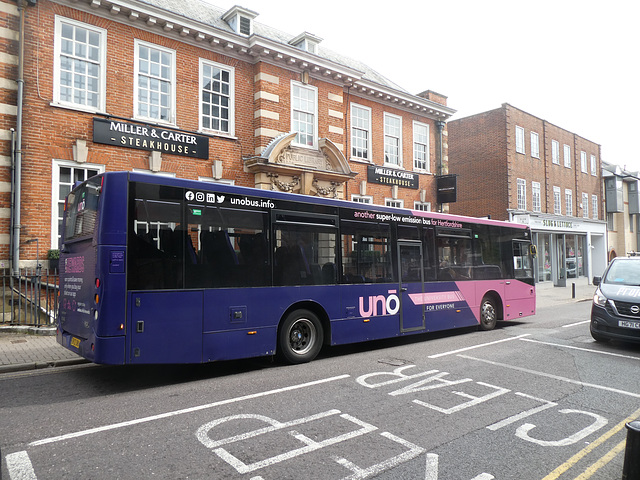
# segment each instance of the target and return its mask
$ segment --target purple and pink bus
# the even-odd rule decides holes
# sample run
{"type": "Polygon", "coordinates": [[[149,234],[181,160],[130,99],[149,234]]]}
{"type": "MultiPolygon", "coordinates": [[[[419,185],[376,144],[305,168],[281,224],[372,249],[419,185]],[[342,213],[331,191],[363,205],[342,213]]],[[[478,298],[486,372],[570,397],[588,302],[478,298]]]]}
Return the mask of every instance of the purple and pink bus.
{"type": "Polygon", "coordinates": [[[301,363],[315,359],[323,345],[336,345],[474,326],[490,331],[499,320],[513,320],[536,314],[531,235],[528,227],[497,221],[396,208],[128,172],[110,172],[90,178],[68,194],[62,228],[60,263],[60,294],[57,341],[92,362],[107,364],[198,363],[278,354],[287,363],[301,363]]]}

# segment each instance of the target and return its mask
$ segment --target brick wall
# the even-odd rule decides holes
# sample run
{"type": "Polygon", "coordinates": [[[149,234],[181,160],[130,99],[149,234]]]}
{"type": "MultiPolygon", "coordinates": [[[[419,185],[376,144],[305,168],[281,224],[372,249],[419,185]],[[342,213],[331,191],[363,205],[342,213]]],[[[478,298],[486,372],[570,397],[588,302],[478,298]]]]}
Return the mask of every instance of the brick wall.
{"type": "MultiPolygon", "coordinates": [[[[214,161],[222,161],[222,178],[234,180],[237,185],[255,186],[253,175],[245,171],[243,159],[260,153],[277,134],[291,131],[291,82],[305,80],[299,67],[280,61],[260,61],[211,45],[207,40],[199,43],[192,38],[185,40],[176,33],[149,27],[141,20],[131,21],[125,16],[111,16],[105,9],[97,13],[45,0],[38,0],[37,5],[26,8],[25,33],[25,92],[23,130],[22,209],[22,239],[40,238],[41,259],[49,246],[52,218],[57,208],[53,200],[56,195],[51,186],[54,160],[74,161],[73,148],[78,140],[85,140],[88,148],[87,163],[105,166],[106,171],[148,169],[150,152],[93,143],[93,118],[104,118],[104,114],[54,106],[54,33],[56,15],[107,30],[106,91],[106,112],[120,120],[134,122],[135,39],[174,50],[176,54],[176,129],[197,133],[199,125],[199,58],[235,68],[235,137],[210,136],[209,158],[205,160],[162,154],[162,170],[183,178],[211,177],[214,161]]],[[[383,113],[388,112],[402,117],[403,168],[411,171],[413,159],[413,119],[429,125],[431,172],[435,172],[437,131],[433,117],[414,113],[408,108],[395,107],[384,103],[384,98],[356,92],[339,79],[312,72],[307,81],[318,90],[318,135],[335,143],[349,161],[349,121],[350,101],[369,106],[373,113],[372,148],[374,164],[382,165],[384,158],[383,132],[383,113]]],[[[9,212],[10,196],[2,186],[10,183],[10,144],[5,138],[0,144],[0,212],[9,212]]],[[[420,190],[426,189],[426,200],[436,208],[434,176],[421,174],[419,191],[400,187],[397,195],[409,209],[420,197],[420,190]]],[[[0,75],[5,81],[0,87],[1,103],[16,105],[15,82],[17,74],[15,64],[0,61],[0,75]]],[[[366,180],[366,164],[350,161],[349,165],[358,175],[344,187],[345,197],[359,193],[361,181],[366,180]]],[[[18,21],[16,4],[0,0],[0,23],[16,30],[18,21]]],[[[0,260],[8,258],[9,218],[0,217],[0,260]]],[[[392,187],[368,184],[366,194],[373,195],[375,204],[384,204],[384,199],[392,197],[392,187]]],[[[2,51],[17,54],[17,41],[4,37],[0,42],[2,51]]],[[[1,114],[0,131],[15,127],[15,115],[1,114]]],[[[21,258],[35,258],[35,243],[21,249],[21,258]]],[[[432,92],[426,98],[446,105],[446,97],[432,92]]]]}

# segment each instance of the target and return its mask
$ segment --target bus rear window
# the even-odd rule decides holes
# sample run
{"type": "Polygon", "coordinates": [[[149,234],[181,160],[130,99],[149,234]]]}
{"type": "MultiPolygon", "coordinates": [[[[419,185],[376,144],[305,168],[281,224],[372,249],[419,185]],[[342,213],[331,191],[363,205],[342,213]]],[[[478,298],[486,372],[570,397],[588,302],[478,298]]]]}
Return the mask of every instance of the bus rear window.
{"type": "Polygon", "coordinates": [[[102,177],[97,177],[87,181],[68,195],[65,216],[65,232],[64,240],[67,241],[86,236],[92,235],[97,225],[97,214],[101,183],[102,177]]]}

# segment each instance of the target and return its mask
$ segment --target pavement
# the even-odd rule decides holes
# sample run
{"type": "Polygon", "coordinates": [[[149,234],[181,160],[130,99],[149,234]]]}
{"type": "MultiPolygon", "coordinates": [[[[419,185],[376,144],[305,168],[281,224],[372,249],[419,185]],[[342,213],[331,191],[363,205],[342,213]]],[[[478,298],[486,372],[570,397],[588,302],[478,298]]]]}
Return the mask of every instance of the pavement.
{"type": "MultiPolygon", "coordinates": [[[[81,364],[87,361],[56,343],[55,327],[38,327],[12,326],[0,323],[0,374],[12,372],[81,364]]],[[[572,302],[591,301],[595,289],[594,285],[589,284],[586,278],[568,279],[566,287],[555,287],[550,281],[536,285],[537,303],[537,308],[572,302]]]]}

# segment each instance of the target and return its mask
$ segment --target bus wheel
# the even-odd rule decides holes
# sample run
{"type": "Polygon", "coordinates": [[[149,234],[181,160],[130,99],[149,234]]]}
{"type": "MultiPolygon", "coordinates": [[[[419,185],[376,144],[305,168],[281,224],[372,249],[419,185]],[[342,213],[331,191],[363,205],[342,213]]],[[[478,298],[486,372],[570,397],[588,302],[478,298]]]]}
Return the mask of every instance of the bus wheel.
{"type": "Polygon", "coordinates": [[[483,297],[480,308],[480,320],[479,329],[486,331],[494,329],[496,325],[497,321],[497,312],[494,300],[489,297],[483,297]]]}
{"type": "Polygon", "coordinates": [[[278,337],[278,352],[279,356],[289,363],[296,364],[308,362],[314,359],[320,351],[323,343],[323,331],[321,323],[317,316],[313,313],[307,310],[297,310],[288,315],[281,326],[278,337]]]}

